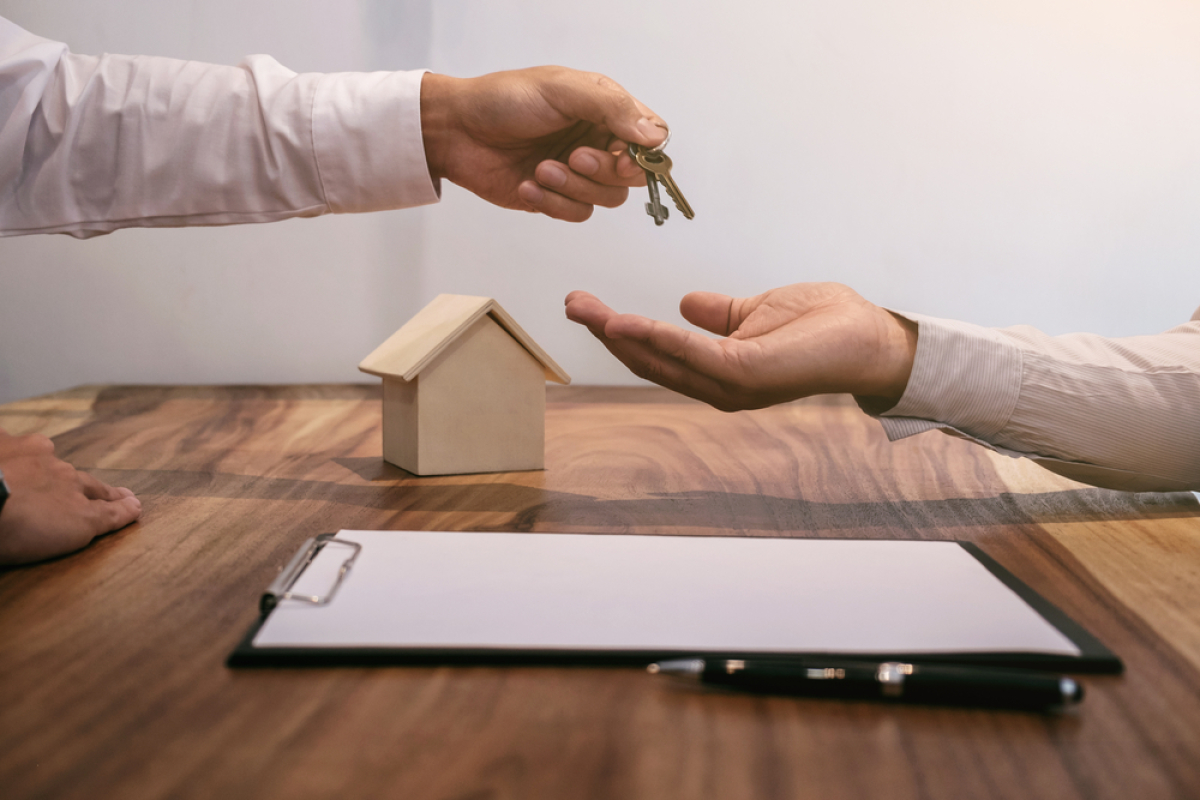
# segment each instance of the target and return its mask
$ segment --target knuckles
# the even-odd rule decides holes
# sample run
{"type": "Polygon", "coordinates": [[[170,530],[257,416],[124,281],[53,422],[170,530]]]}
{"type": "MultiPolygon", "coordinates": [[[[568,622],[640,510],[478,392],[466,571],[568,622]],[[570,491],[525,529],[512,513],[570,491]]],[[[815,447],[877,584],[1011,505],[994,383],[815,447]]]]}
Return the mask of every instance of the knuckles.
{"type": "Polygon", "coordinates": [[[613,190],[600,204],[608,208],[616,208],[624,204],[628,198],[629,190],[625,187],[613,187],[613,190]]]}
{"type": "Polygon", "coordinates": [[[76,479],[78,473],[76,469],[67,462],[60,460],[54,460],[47,468],[50,474],[55,478],[64,482],[72,481],[76,479]]]}
{"type": "Polygon", "coordinates": [[[55,446],[52,440],[41,434],[26,434],[15,438],[13,449],[16,455],[23,456],[52,456],[55,451],[55,446]]]}

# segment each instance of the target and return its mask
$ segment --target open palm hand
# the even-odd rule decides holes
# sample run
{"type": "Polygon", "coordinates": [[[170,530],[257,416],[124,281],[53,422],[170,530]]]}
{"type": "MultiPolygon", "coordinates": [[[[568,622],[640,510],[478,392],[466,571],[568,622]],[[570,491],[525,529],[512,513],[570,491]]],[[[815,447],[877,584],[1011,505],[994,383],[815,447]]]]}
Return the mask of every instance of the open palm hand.
{"type": "Polygon", "coordinates": [[[916,340],[916,326],[867,301],[848,287],[834,283],[807,283],[775,289],[749,299],[706,292],[692,292],[681,301],[681,313],[689,322],[722,338],[713,338],[666,323],[635,315],[620,315],[586,292],[573,292],[567,299],[567,317],[586,326],[620,360],[637,375],[727,411],[763,407],[814,394],[848,392],[889,407],[903,394],[912,366],[916,340]]]}

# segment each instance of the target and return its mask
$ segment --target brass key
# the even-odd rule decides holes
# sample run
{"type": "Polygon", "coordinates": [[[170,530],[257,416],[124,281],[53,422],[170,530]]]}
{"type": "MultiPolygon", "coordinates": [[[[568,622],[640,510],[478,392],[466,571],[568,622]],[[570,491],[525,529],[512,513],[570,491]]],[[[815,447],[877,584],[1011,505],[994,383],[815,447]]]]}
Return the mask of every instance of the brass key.
{"type": "MultiPolygon", "coordinates": [[[[643,148],[637,146],[634,154],[635,160],[647,174],[648,185],[652,183],[650,179],[651,174],[662,184],[678,209],[689,220],[694,219],[694,211],[685,198],[671,175],[672,161],[664,152],[643,148]]],[[[656,224],[661,223],[656,217],[656,224]]],[[[653,191],[652,196],[658,193],[653,191]]]]}
{"type": "MultiPolygon", "coordinates": [[[[668,210],[661,203],[656,172],[643,166],[646,178],[646,183],[649,195],[650,201],[645,204],[646,213],[654,218],[656,226],[661,226],[669,215],[668,210]]],[[[630,155],[640,164],[641,154],[645,149],[638,145],[633,144],[629,146],[630,155]]]]}

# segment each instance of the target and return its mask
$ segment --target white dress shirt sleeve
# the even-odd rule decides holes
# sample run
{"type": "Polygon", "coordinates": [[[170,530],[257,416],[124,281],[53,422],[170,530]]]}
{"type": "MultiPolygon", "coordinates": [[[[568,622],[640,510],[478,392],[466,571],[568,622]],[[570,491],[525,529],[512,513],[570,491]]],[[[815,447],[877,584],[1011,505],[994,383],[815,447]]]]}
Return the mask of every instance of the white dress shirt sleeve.
{"type": "Polygon", "coordinates": [[[995,329],[901,312],[919,325],[917,352],[908,388],[898,404],[878,417],[891,441],[932,429],[968,438],[1007,455],[1027,457],[1052,471],[1089,484],[1131,491],[1200,490],[1200,313],[1190,321],[1158,335],[1114,338],[1079,333],[1052,337],[1027,326],[995,329]]]}
{"type": "Polygon", "coordinates": [[[400,208],[436,202],[440,191],[428,175],[420,124],[420,86],[423,72],[295,74],[267,56],[251,56],[235,67],[144,56],[70,54],[66,45],[37,37],[0,17],[0,235],[64,233],[83,238],[125,227],[216,225],[273,221],[291,217],[400,208]]]}

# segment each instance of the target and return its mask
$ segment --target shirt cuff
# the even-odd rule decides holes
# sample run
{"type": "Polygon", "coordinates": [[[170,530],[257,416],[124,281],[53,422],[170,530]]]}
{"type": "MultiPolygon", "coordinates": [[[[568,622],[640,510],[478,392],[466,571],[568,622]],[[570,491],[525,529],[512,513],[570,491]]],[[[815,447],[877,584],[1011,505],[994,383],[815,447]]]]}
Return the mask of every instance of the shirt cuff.
{"type": "Polygon", "coordinates": [[[421,131],[420,90],[424,70],[403,72],[333,73],[322,76],[313,96],[312,123],[313,147],[323,191],[330,210],[335,213],[366,212],[417,206],[438,202],[441,188],[430,178],[421,131]]]}
{"type": "Polygon", "coordinates": [[[1023,363],[1020,347],[994,330],[967,323],[900,312],[894,312],[918,324],[918,339],[913,368],[905,393],[894,407],[878,416],[890,440],[894,440],[935,428],[950,426],[974,438],[989,440],[1007,424],[1020,397],[1023,363]]]}

